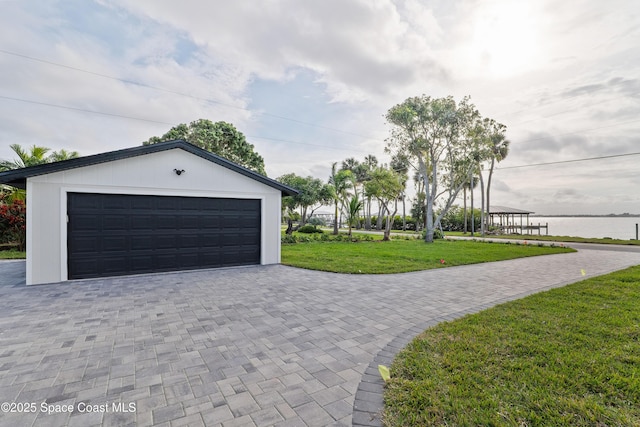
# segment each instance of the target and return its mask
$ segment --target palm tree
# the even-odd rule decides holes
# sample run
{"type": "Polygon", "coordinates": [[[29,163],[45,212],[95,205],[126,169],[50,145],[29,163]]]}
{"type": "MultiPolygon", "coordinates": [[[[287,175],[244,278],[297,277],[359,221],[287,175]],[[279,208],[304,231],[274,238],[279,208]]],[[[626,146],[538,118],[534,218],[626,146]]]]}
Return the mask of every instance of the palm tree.
{"type": "Polygon", "coordinates": [[[333,234],[338,235],[338,225],[339,205],[344,203],[347,196],[347,191],[351,186],[352,175],[351,171],[345,170],[337,171],[337,162],[333,162],[331,174],[329,181],[329,186],[330,186],[335,209],[334,214],[334,227],[333,234]]]}
{"type": "Polygon", "coordinates": [[[55,151],[48,156],[46,155],[50,150],[49,148],[40,146],[33,145],[27,149],[18,144],[11,144],[10,147],[14,152],[18,158],[14,160],[6,160],[0,161],[0,171],[5,171],[27,167],[70,159],[79,157],[79,153],[76,151],[68,151],[64,149],[57,151],[55,151]]]}
{"type": "Polygon", "coordinates": [[[359,199],[356,191],[353,196],[349,200],[347,204],[345,200],[345,212],[347,216],[347,220],[349,228],[348,234],[351,238],[352,235],[352,227],[356,225],[359,217],[359,213],[362,207],[362,203],[359,199]]]}
{"type": "MultiPolygon", "coordinates": [[[[4,160],[0,161],[0,172],[54,162],[79,157],[78,151],[69,151],[62,149],[47,156],[50,149],[46,147],[38,146],[34,145],[26,149],[19,144],[11,144],[10,147],[18,158],[14,160],[4,160]]],[[[0,186],[0,190],[7,195],[7,200],[12,200],[16,199],[23,200],[27,199],[25,190],[6,186],[0,186]]]]}
{"type": "Polygon", "coordinates": [[[487,215],[489,218],[490,206],[490,190],[492,177],[494,170],[495,163],[503,160],[509,154],[509,149],[510,141],[506,139],[504,132],[506,128],[502,125],[499,125],[497,129],[489,136],[489,146],[491,154],[491,162],[489,168],[486,193],[486,203],[487,215]]]}
{"type": "Polygon", "coordinates": [[[46,156],[46,154],[51,150],[48,148],[34,145],[27,150],[23,148],[18,144],[11,144],[10,147],[18,157],[18,159],[12,161],[4,160],[0,162],[0,171],[4,171],[37,165],[50,162],[46,156]]]}
{"type": "Polygon", "coordinates": [[[59,151],[55,151],[48,157],[49,161],[54,162],[66,160],[79,157],[79,153],[76,151],[68,151],[64,149],[60,149],[59,151]]]}
{"type": "Polygon", "coordinates": [[[365,195],[365,190],[364,185],[370,178],[371,171],[377,167],[378,163],[376,156],[369,154],[365,158],[361,166],[362,172],[365,176],[361,179],[363,186],[362,191],[364,208],[365,212],[365,229],[370,230],[371,228],[371,201],[372,199],[370,195],[365,195]]]}

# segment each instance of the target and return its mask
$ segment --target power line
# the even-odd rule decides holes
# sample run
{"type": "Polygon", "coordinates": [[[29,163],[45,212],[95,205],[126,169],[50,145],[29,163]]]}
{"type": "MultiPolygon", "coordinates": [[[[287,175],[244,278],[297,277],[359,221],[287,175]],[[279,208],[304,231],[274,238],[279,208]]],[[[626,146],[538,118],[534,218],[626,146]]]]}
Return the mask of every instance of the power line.
{"type": "Polygon", "coordinates": [[[98,111],[74,107],[48,103],[37,101],[11,97],[0,95],[0,98],[14,101],[39,105],[50,107],[82,112],[96,114],[113,117],[142,121],[167,125],[174,126],[176,125],[171,123],[166,122],[143,118],[128,116],[119,114],[102,112],[98,111]]]}
{"type": "Polygon", "coordinates": [[[640,155],[640,152],[636,152],[634,153],[630,153],[614,155],[602,156],[586,158],[559,161],[530,164],[513,166],[503,167],[496,167],[496,170],[514,169],[519,168],[531,167],[552,165],[559,164],[571,163],[587,161],[607,159],[611,158],[628,157],[633,156],[640,155]]]}
{"type": "Polygon", "coordinates": [[[640,119],[636,119],[628,121],[621,122],[589,129],[582,130],[569,132],[555,135],[536,138],[525,140],[519,142],[532,142],[536,141],[549,139],[553,137],[559,137],[563,136],[590,132],[599,130],[607,128],[615,127],[626,124],[640,122],[640,119]]]}
{"type": "MultiPolygon", "coordinates": [[[[112,113],[103,112],[94,110],[49,103],[6,96],[0,95],[0,99],[4,99],[18,102],[27,103],[44,106],[63,109],[80,112],[102,115],[106,116],[161,124],[172,126],[176,126],[178,124],[161,121],[112,113]]],[[[244,135],[248,138],[261,139],[288,143],[295,144],[313,146],[331,150],[352,151],[364,152],[365,151],[346,148],[329,146],[282,139],[251,135],[244,135]]]]}
{"type": "Polygon", "coordinates": [[[201,101],[219,105],[229,108],[237,109],[278,119],[327,130],[359,137],[367,139],[379,140],[379,139],[359,134],[352,132],[307,122],[292,118],[264,112],[256,111],[230,104],[217,100],[209,98],[204,98],[189,94],[151,85],[141,82],[125,79],[71,66],[50,61],[18,53],[0,49],[0,53],[14,56],[29,60],[63,68],[121,82],[128,84],[144,87],[158,91],[186,97],[201,101]]]}

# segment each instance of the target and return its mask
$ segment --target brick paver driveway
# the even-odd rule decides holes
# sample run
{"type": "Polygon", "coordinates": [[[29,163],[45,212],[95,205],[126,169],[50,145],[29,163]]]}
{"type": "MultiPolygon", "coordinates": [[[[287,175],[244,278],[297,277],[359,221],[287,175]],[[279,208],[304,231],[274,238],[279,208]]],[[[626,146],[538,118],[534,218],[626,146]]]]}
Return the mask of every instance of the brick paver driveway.
{"type": "Polygon", "coordinates": [[[0,413],[0,426],[49,425],[53,426],[132,425],[189,426],[208,425],[241,426],[263,425],[314,426],[378,423],[365,412],[377,409],[378,395],[372,370],[378,353],[388,356],[396,350],[385,346],[399,337],[416,334],[423,326],[551,287],[582,280],[581,269],[590,277],[640,263],[640,253],[585,250],[575,253],[395,275],[342,275],[271,266],[164,274],[27,287],[11,283],[9,271],[23,264],[0,263],[0,335],[0,402],[15,402],[12,409],[31,410],[27,413],[0,413]]]}

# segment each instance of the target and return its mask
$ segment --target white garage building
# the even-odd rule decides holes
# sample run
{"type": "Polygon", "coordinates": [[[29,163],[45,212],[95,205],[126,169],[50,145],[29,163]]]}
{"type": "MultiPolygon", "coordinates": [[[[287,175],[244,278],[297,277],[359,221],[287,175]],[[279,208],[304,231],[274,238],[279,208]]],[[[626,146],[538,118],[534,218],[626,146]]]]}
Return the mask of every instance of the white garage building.
{"type": "Polygon", "coordinates": [[[0,173],[0,183],[27,189],[27,254],[26,281],[28,285],[79,279],[182,270],[258,264],[280,263],[281,196],[297,194],[295,190],[184,141],[169,141],[0,173]]]}

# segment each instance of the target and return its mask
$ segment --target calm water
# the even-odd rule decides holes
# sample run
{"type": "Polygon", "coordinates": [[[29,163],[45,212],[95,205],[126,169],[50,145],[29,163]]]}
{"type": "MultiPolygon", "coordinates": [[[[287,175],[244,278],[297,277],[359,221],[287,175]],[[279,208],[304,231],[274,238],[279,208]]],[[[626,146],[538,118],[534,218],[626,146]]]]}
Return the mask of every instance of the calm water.
{"type": "Polygon", "coordinates": [[[534,217],[530,217],[530,223],[535,225],[548,223],[549,228],[548,235],[590,237],[599,238],[607,237],[626,240],[635,238],[635,224],[640,224],[640,217],[534,217]]]}

